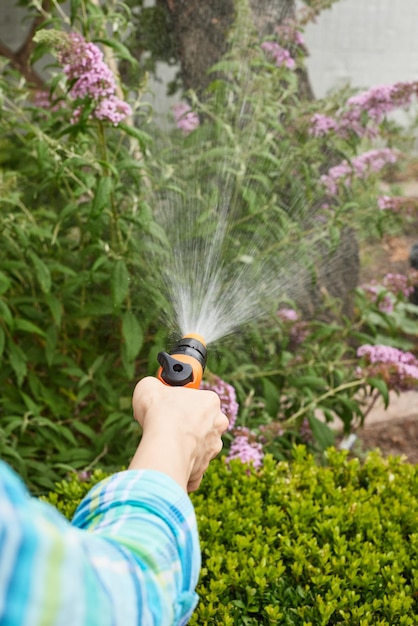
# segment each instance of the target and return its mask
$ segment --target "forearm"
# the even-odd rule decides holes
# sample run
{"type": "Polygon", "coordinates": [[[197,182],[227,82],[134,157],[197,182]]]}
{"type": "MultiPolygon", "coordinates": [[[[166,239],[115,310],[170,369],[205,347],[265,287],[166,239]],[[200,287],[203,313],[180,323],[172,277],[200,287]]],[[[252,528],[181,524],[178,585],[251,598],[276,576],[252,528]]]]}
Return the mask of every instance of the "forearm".
{"type": "MultiPolygon", "coordinates": [[[[150,624],[157,626],[185,623],[196,603],[197,597],[194,591],[197,583],[200,567],[200,551],[194,510],[188,497],[168,476],[150,471],[126,471],[115,475],[94,488],[80,506],[73,520],[73,524],[90,532],[84,534],[84,543],[93,542],[93,537],[108,542],[118,549],[120,563],[120,547],[131,557],[130,576],[137,588],[141,589],[142,607],[148,610],[140,616],[139,625],[150,624]]],[[[102,583],[112,594],[127,600],[120,573],[105,570],[108,580],[102,579],[102,583]],[[115,583],[119,593],[115,592],[115,583]]],[[[96,553],[100,556],[101,548],[98,543],[96,553]]]]}
{"type": "Polygon", "coordinates": [[[193,509],[187,495],[168,477],[150,472],[129,471],[117,474],[93,488],[76,513],[72,526],[49,505],[21,497],[22,486],[11,483],[10,493],[19,495],[18,499],[2,510],[0,522],[0,577],[9,581],[3,597],[0,590],[0,621],[3,626],[19,626],[27,623],[37,626],[47,622],[52,625],[67,623],[73,626],[135,626],[161,626],[185,623],[196,602],[195,588],[200,566],[200,554],[193,509]]]}

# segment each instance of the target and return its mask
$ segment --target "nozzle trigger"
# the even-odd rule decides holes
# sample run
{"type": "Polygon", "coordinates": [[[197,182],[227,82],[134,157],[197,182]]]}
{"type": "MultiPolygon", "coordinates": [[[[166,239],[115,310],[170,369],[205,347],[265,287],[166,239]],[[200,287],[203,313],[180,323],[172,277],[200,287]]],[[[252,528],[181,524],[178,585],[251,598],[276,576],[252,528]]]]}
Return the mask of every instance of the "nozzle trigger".
{"type": "Polygon", "coordinates": [[[180,361],[172,356],[165,352],[160,352],[157,357],[157,359],[162,368],[160,376],[165,383],[171,386],[183,386],[193,381],[193,369],[190,364],[180,361]]]}

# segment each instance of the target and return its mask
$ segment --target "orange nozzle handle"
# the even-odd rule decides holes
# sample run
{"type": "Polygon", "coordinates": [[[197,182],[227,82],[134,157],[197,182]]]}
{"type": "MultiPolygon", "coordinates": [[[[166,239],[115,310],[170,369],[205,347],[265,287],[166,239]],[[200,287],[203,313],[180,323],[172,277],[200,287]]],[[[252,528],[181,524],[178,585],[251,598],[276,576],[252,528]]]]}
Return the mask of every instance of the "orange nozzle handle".
{"type": "Polygon", "coordinates": [[[207,350],[205,341],[199,334],[191,333],[180,339],[169,353],[161,352],[158,355],[158,361],[160,365],[157,375],[158,379],[165,384],[172,386],[180,386],[199,389],[206,363],[207,350]]]}

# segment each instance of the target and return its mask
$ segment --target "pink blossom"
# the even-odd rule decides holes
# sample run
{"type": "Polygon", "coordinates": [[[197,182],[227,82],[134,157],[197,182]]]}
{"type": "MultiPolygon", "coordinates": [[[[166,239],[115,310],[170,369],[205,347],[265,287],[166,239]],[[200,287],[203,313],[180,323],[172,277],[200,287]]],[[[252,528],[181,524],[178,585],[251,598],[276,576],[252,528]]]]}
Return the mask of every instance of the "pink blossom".
{"type": "Polygon", "coordinates": [[[277,67],[285,66],[289,69],[294,69],[296,64],[295,65],[295,60],[291,57],[290,52],[281,46],[276,42],[270,41],[266,41],[261,44],[261,48],[269,55],[272,57],[277,67]]]}
{"type": "MultiPolygon", "coordinates": [[[[409,81],[392,84],[375,86],[364,92],[354,95],[347,100],[345,107],[336,113],[333,125],[330,121],[327,126],[321,126],[321,135],[333,131],[344,137],[352,133],[360,137],[366,136],[371,137],[375,136],[377,132],[376,128],[388,114],[397,109],[409,106],[418,93],[418,81],[409,81]]],[[[318,136],[316,129],[317,123],[314,116],[312,120],[312,134],[318,136]]]]}
{"type": "Polygon", "coordinates": [[[172,108],[177,128],[183,131],[183,133],[187,135],[198,127],[200,123],[198,115],[196,112],[192,111],[191,107],[186,103],[176,103],[172,108]]]}
{"type": "Polygon", "coordinates": [[[277,314],[279,318],[283,321],[287,321],[294,322],[298,320],[299,318],[299,313],[295,310],[291,308],[289,308],[283,307],[278,310],[277,314]]]}
{"type": "Polygon", "coordinates": [[[262,445],[256,441],[253,433],[247,428],[237,428],[235,432],[236,436],[232,442],[228,456],[226,457],[226,461],[228,464],[231,460],[238,459],[244,464],[252,464],[256,469],[262,466],[262,460],[264,456],[262,445]]]}
{"type": "Polygon", "coordinates": [[[299,23],[295,20],[289,19],[285,19],[275,28],[275,32],[282,43],[288,47],[294,45],[304,47],[305,43],[302,34],[299,29],[299,23]]]}
{"type": "Polygon", "coordinates": [[[406,352],[390,346],[382,345],[370,345],[366,344],[358,348],[357,353],[357,357],[363,357],[366,364],[364,368],[360,368],[359,373],[368,377],[380,377],[385,381],[389,388],[399,391],[403,391],[411,389],[418,385],[418,359],[410,352],[406,352]]]}
{"type": "Polygon", "coordinates": [[[312,125],[309,133],[316,137],[324,136],[325,135],[332,130],[336,130],[338,126],[337,122],[332,118],[328,116],[321,114],[315,114],[311,119],[312,125]]]}
{"type": "Polygon", "coordinates": [[[209,381],[202,381],[200,388],[214,391],[219,397],[221,401],[221,410],[227,417],[229,421],[229,425],[228,430],[232,430],[235,424],[238,415],[239,405],[236,399],[236,392],[234,387],[223,380],[219,377],[215,376],[209,381]]]}
{"type": "Polygon", "coordinates": [[[396,214],[401,213],[407,216],[413,215],[417,212],[418,206],[418,198],[414,197],[394,196],[384,195],[377,198],[378,209],[383,210],[388,210],[396,214]]]}
{"type": "Polygon", "coordinates": [[[379,310],[384,313],[389,314],[393,312],[394,308],[394,302],[390,294],[384,289],[376,283],[365,284],[363,285],[361,287],[365,294],[372,303],[376,303],[379,310]]]}
{"type": "Polygon", "coordinates": [[[414,286],[410,284],[409,278],[405,275],[397,273],[389,273],[384,276],[382,283],[385,288],[389,291],[395,295],[402,295],[407,299],[414,290],[414,286]]]}
{"type": "MultiPolygon", "coordinates": [[[[109,67],[105,64],[101,50],[94,43],[87,43],[82,36],[76,33],[71,33],[64,37],[58,49],[58,58],[68,79],[72,84],[68,93],[74,100],[83,100],[88,99],[93,102],[94,106],[90,116],[103,121],[108,121],[116,126],[126,117],[131,114],[131,107],[116,96],[116,86],[114,77],[109,67]]],[[[80,105],[74,110],[73,121],[78,121],[82,111],[82,106],[80,105]]]]}
{"type": "Polygon", "coordinates": [[[338,185],[343,184],[348,188],[351,184],[354,177],[361,179],[366,179],[370,174],[379,172],[385,165],[396,162],[397,158],[397,154],[394,150],[387,148],[375,149],[361,154],[349,161],[345,160],[338,165],[331,168],[326,175],[321,176],[321,180],[330,195],[336,195],[338,192],[338,185]]]}

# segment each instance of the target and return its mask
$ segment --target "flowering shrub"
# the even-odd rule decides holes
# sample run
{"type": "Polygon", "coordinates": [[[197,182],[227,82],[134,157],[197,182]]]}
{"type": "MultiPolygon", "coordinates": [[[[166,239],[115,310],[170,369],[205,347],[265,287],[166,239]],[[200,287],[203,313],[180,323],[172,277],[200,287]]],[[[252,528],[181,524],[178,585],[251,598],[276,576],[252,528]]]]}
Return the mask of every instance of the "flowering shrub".
{"type": "MultiPolygon", "coordinates": [[[[380,290],[375,301],[358,289],[351,318],[321,280],[330,275],[343,250],[342,234],[348,223],[355,233],[382,223],[377,204],[381,168],[402,158],[396,132],[385,131],[379,150],[369,141],[374,132],[360,132],[359,102],[336,96],[322,103],[303,99],[297,68],[303,69],[303,21],[284,22],[265,41],[261,41],[241,0],[225,57],[215,69],[216,78],[199,100],[195,93],[173,110],[179,131],[162,133],[142,99],[143,86],[128,93],[132,107],[125,102],[122,82],[105,54],[109,49],[127,64],[135,61],[125,45],[122,4],[94,8],[80,0],[70,6],[70,32],[40,28],[35,54],[41,57],[47,43],[59,58],[38,101],[16,71],[7,67],[1,78],[2,115],[0,119],[0,228],[3,236],[0,254],[0,376],[3,392],[0,408],[0,453],[39,491],[72,469],[87,477],[99,462],[106,468],[122,464],[135,446],[135,427],[130,414],[130,392],[135,378],[156,372],[156,357],[180,322],[184,297],[203,325],[213,316],[212,334],[223,341],[209,350],[210,368],[218,376],[207,383],[218,391],[231,423],[226,438],[226,455],[260,464],[263,453],[272,452],[277,458],[290,457],[292,445],[306,439],[317,452],[334,443],[330,422],[340,417],[346,432],[364,419],[367,404],[378,392],[387,400],[388,384],[395,383],[395,373],[377,372],[377,363],[366,363],[359,378],[357,346],[386,342],[409,351],[413,346],[398,344],[415,326],[414,313],[391,278],[383,288],[391,297],[392,309],[380,310],[380,290]],[[327,132],[312,131],[312,117],[335,109],[336,115],[314,121],[330,126],[327,132]],[[349,110],[354,128],[349,134],[330,131],[347,122],[349,110]],[[263,306],[272,314],[258,318],[263,306]]],[[[390,106],[374,93],[368,125],[377,129],[390,106]]],[[[55,27],[60,28],[59,3],[51,7],[55,27]]],[[[406,97],[400,88],[390,95],[398,104],[406,97]]],[[[320,0],[310,3],[314,16],[320,0]]],[[[401,385],[414,383],[410,376],[401,385]]]]}
{"type": "Polygon", "coordinates": [[[255,436],[248,428],[238,427],[234,432],[234,438],[232,441],[226,460],[227,463],[237,459],[244,464],[251,465],[257,468],[261,467],[264,454],[262,444],[256,440],[255,436]]]}
{"type": "Polygon", "coordinates": [[[333,196],[337,194],[339,185],[343,184],[346,188],[351,185],[354,178],[361,179],[367,178],[370,174],[378,172],[384,168],[387,164],[392,164],[396,162],[397,156],[396,152],[388,148],[382,149],[375,149],[364,153],[354,158],[349,162],[345,160],[342,163],[331,168],[328,173],[322,176],[321,179],[329,195],[333,196]]]}
{"type": "Polygon", "coordinates": [[[183,131],[184,134],[187,135],[198,127],[200,122],[197,113],[193,112],[190,106],[186,103],[176,103],[172,108],[177,128],[183,131]]]}
{"type": "Polygon", "coordinates": [[[393,389],[397,391],[405,391],[418,386],[418,360],[412,353],[403,351],[389,346],[381,345],[363,345],[358,348],[357,352],[357,356],[364,357],[365,366],[359,368],[359,374],[363,376],[378,377],[385,381],[389,389],[393,389]]]}
{"type": "MultiPolygon", "coordinates": [[[[49,31],[44,34],[41,30],[37,39],[41,42],[45,40],[54,44],[57,51],[58,59],[69,82],[69,94],[75,101],[82,102],[74,111],[72,118],[73,123],[78,120],[83,110],[83,105],[88,108],[91,117],[101,121],[107,121],[116,126],[132,113],[131,107],[125,102],[116,96],[116,84],[114,75],[104,61],[102,51],[94,44],[86,41],[80,34],[73,32],[68,34],[49,31]]],[[[43,101],[37,103],[46,106],[43,101]]]]}
{"type": "Polygon", "coordinates": [[[316,137],[322,136],[334,131],[342,137],[346,138],[353,134],[359,137],[375,137],[379,132],[379,125],[384,121],[388,114],[400,108],[408,108],[418,93],[418,81],[413,81],[384,85],[375,86],[364,92],[355,95],[349,98],[341,109],[332,117],[322,114],[315,114],[312,118],[311,132],[316,137]]]}
{"type": "Polygon", "coordinates": [[[239,407],[236,398],[236,393],[234,387],[227,383],[217,376],[213,376],[207,381],[202,381],[200,388],[214,391],[219,397],[221,401],[221,410],[227,417],[229,421],[228,431],[233,429],[237,418],[239,407]]]}

